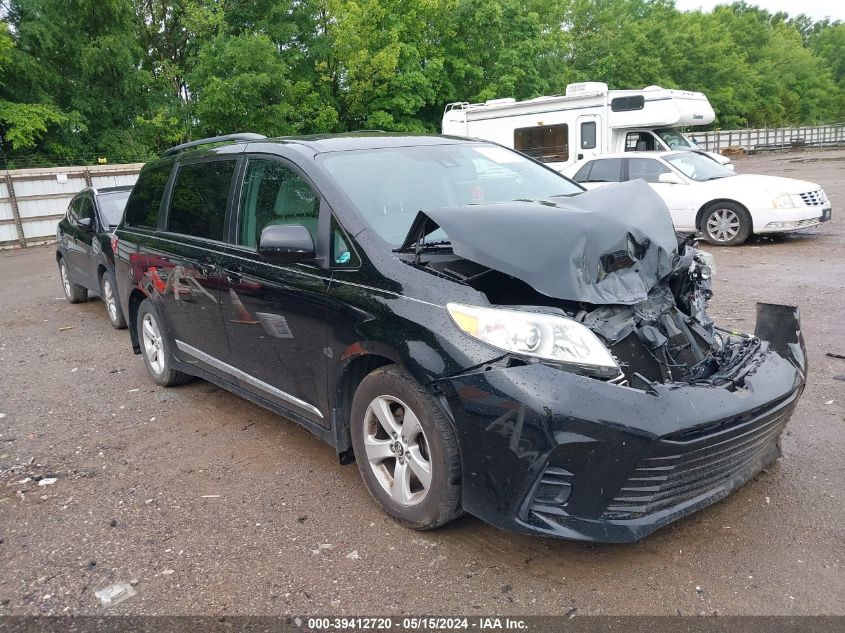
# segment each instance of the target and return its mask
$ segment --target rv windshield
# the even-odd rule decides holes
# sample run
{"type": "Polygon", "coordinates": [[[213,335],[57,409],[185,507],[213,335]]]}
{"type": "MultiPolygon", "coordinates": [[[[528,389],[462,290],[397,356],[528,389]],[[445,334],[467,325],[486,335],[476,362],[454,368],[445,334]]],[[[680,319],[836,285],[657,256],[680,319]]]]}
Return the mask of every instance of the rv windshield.
{"type": "Polygon", "coordinates": [[[690,148],[697,149],[697,146],[689,139],[677,128],[662,128],[653,130],[670,149],[685,149],[690,148]]]}
{"type": "MultiPolygon", "coordinates": [[[[538,164],[518,153],[494,144],[455,144],[427,145],[330,152],[323,155],[322,164],[380,237],[395,247],[403,242],[418,212],[474,204],[486,204],[525,199],[539,200],[582,193],[583,189],[557,173],[538,164]]],[[[429,236],[432,241],[446,239],[446,234],[439,230],[429,236]]]]}
{"type": "Polygon", "coordinates": [[[686,176],[697,181],[707,181],[736,175],[736,173],[725,167],[707,156],[700,153],[686,151],[688,152],[676,152],[663,157],[667,162],[686,176]]]}

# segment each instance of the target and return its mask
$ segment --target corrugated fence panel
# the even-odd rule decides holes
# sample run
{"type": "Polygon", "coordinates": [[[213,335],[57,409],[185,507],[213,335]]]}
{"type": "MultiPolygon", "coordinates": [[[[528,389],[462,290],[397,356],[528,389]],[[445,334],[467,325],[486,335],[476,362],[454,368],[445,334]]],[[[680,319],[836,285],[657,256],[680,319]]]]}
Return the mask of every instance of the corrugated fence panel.
{"type": "MultiPolygon", "coordinates": [[[[60,214],[64,214],[67,210],[68,204],[74,194],[71,193],[61,197],[40,198],[18,197],[18,208],[22,220],[60,214]]],[[[15,186],[17,190],[17,182],[15,186]]]]}
{"type": "Polygon", "coordinates": [[[17,242],[17,232],[16,228],[14,224],[0,224],[0,245],[7,242],[17,242]]]}
{"type": "Polygon", "coordinates": [[[51,220],[37,220],[23,221],[22,223],[26,239],[32,241],[47,241],[55,238],[56,230],[59,219],[51,220]]]}
{"type": "Polygon", "coordinates": [[[85,167],[68,167],[16,170],[8,172],[0,172],[0,247],[13,247],[21,245],[15,223],[12,201],[6,186],[6,174],[10,174],[25,240],[29,242],[51,241],[55,238],[56,226],[66,211],[69,202],[75,194],[87,186],[86,173],[93,187],[108,187],[133,185],[143,164],[128,164],[85,167]]]}
{"type": "Polygon", "coordinates": [[[96,175],[92,173],[92,184],[95,188],[102,187],[112,187],[130,185],[134,185],[134,184],[138,177],[137,173],[133,174],[101,175],[96,175]]]}

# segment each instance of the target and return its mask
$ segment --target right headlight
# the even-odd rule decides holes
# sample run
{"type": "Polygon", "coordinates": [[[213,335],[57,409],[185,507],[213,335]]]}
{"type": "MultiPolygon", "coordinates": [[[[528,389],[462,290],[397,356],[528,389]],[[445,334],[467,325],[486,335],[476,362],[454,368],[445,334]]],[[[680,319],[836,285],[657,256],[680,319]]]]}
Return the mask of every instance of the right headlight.
{"type": "Polygon", "coordinates": [[[455,324],[466,333],[495,347],[514,354],[533,357],[571,365],[610,377],[620,374],[620,367],[609,351],[593,332],[580,323],[565,317],[540,313],[448,303],[446,307],[455,324]]]}

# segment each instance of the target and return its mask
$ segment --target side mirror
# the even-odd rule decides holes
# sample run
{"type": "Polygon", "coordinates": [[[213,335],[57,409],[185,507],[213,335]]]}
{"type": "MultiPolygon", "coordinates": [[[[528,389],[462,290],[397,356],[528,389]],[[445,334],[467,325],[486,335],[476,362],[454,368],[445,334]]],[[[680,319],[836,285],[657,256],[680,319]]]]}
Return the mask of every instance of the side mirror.
{"type": "Polygon", "coordinates": [[[85,231],[92,231],[93,227],[92,218],[89,217],[85,218],[78,218],[77,223],[79,228],[85,231]]]}
{"type": "Polygon", "coordinates": [[[672,172],[668,172],[666,173],[662,173],[658,175],[658,182],[666,184],[685,184],[683,180],[676,174],[672,172]]]}
{"type": "Polygon", "coordinates": [[[314,259],[316,254],[314,242],[308,229],[301,225],[269,225],[262,230],[259,240],[258,253],[270,261],[280,264],[287,264],[306,261],[314,259]]]}

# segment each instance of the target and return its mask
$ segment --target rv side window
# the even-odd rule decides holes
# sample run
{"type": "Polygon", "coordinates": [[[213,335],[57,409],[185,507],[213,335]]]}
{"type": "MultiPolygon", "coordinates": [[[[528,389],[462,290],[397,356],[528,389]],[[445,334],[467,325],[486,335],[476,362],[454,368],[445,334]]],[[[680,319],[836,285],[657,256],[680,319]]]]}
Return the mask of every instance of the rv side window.
{"type": "Polygon", "coordinates": [[[514,129],[514,148],[523,153],[542,162],[564,162],[568,160],[568,124],[552,125],[514,129]]]}
{"type": "Polygon", "coordinates": [[[580,145],[581,149],[594,149],[596,146],[596,121],[587,122],[581,123],[581,143],[580,145]]]}
{"type": "Polygon", "coordinates": [[[644,96],[640,95],[635,96],[618,97],[611,100],[611,110],[614,112],[640,110],[644,108],[644,96]]]}

